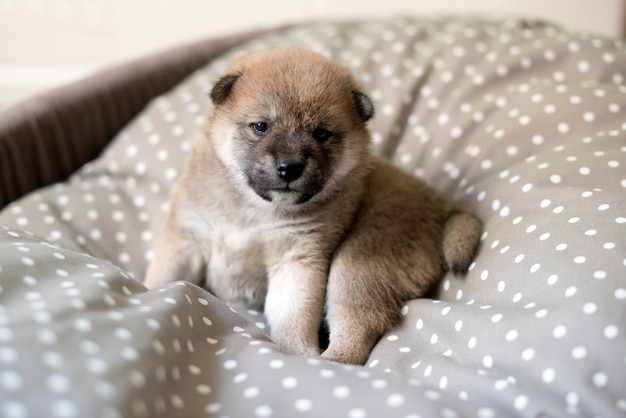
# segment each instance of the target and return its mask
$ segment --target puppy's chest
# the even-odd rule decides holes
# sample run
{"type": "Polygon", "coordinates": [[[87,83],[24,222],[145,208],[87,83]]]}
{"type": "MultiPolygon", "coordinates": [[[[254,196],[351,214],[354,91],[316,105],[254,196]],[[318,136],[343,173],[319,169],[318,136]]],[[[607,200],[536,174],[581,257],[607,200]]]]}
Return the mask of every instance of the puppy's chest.
{"type": "Polygon", "coordinates": [[[248,274],[258,276],[258,270],[264,270],[264,244],[262,238],[262,232],[253,228],[242,228],[238,225],[230,223],[225,223],[213,228],[210,234],[210,246],[208,255],[210,260],[208,272],[210,276],[228,276],[248,274]]]}
{"type": "Polygon", "coordinates": [[[242,228],[236,224],[226,222],[214,226],[210,231],[210,237],[206,243],[206,285],[207,289],[219,298],[229,303],[258,309],[262,307],[266,292],[267,280],[264,245],[261,231],[254,228],[242,228]]]}

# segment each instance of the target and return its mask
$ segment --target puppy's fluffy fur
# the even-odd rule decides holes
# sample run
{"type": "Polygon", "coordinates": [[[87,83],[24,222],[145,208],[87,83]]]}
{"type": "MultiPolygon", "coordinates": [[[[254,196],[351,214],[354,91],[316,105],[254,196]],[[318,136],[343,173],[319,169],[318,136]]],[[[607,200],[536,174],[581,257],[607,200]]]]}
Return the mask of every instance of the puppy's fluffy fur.
{"type": "Polygon", "coordinates": [[[170,215],[158,242],[144,282],[150,289],[178,279],[202,283],[214,294],[227,302],[264,310],[275,342],[290,354],[319,356],[318,330],[324,318],[329,328],[329,346],[320,356],[338,362],[364,364],[377,340],[399,321],[402,302],[422,296],[448,269],[457,274],[465,271],[473,259],[482,230],[479,220],[443,199],[419,180],[370,155],[370,137],[365,123],[373,116],[374,108],[349,71],[326,57],[300,49],[278,49],[250,55],[239,60],[214,86],[210,95],[215,107],[203,136],[196,141],[185,171],[173,192],[170,215]]]}

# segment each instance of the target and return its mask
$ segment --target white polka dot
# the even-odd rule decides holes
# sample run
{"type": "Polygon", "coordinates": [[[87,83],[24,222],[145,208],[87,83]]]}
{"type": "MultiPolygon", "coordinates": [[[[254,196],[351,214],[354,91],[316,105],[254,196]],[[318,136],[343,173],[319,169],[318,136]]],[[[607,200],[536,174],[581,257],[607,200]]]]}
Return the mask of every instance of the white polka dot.
{"type": "Polygon", "coordinates": [[[500,322],[502,320],[503,316],[501,313],[496,313],[498,314],[494,314],[491,318],[491,321],[494,323],[500,322]]]}
{"type": "Polygon", "coordinates": [[[386,380],[382,379],[374,379],[371,384],[374,389],[383,389],[387,387],[388,386],[388,382],[386,380]]]}
{"type": "Polygon", "coordinates": [[[595,303],[591,302],[584,304],[583,307],[583,311],[584,313],[589,315],[594,314],[597,310],[597,306],[595,303]]]}
{"type": "Polygon", "coordinates": [[[595,119],[595,114],[592,112],[585,112],[583,115],[583,120],[587,122],[593,122],[595,119]]]}
{"type": "Polygon", "coordinates": [[[18,358],[18,355],[16,350],[10,347],[0,347],[0,363],[5,364],[5,365],[12,364],[16,362],[18,358]]]}
{"type": "Polygon", "coordinates": [[[92,358],[87,360],[86,364],[87,368],[91,373],[96,374],[103,374],[107,372],[109,368],[109,366],[104,360],[97,358],[92,358]]]}
{"type": "Polygon", "coordinates": [[[492,409],[484,407],[483,407],[478,410],[478,416],[481,418],[491,418],[495,417],[495,413],[492,409]]]}
{"type": "Polygon", "coordinates": [[[577,393],[573,392],[571,392],[566,395],[566,401],[569,406],[574,406],[574,407],[578,405],[580,401],[580,399],[577,393]]]}
{"type": "Polygon", "coordinates": [[[570,130],[570,126],[568,123],[562,122],[557,125],[557,129],[559,133],[564,134],[568,133],[570,130]]]}
{"type": "Polygon", "coordinates": [[[260,392],[259,388],[255,387],[249,387],[243,391],[243,397],[247,399],[251,399],[257,397],[260,393],[260,392]]]}
{"type": "Polygon", "coordinates": [[[171,130],[172,134],[175,136],[181,136],[184,134],[185,130],[185,128],[181,125],[175,125],[171,130]]]}
{"type": "Polygon", "coordinates": [[[565,336],[567,332],[567,328],[565,326],[561,325],[558,326],[553,329],[553,336],[556,338],[561,338],[565,336]]]}
{"type": "Polygon", "coordinates": [[[544,112],[548,114],[552,114],[556,112],[556,106],[555,106],[551,104],[547,104],[549,105],[544,106],[544,112]]]}
{"type": "Polygon", "coordinates": [[[472,349],[476,347],[477,341],[478,340],[474,337],[471,337],[468,341],[468,348],[472,349]]]}
{"type": "Polygon", "coordinates": [[[0,413],[2,413],[4,417],[9,418],[26,418],[29,416],[29,412],[25,405],[17,401],[13,400],[8,400],[2,403],[2,409],[0,409],[0,413]]]}
{"type": "Polygon", "coordinates": [[[215,414],[219,412],[222,408],[222,405],[219,403],[212,403],[208,405],[207,405],[205,409],[206,412],[210,414],[215,414]]]}
{"type": "Polygon", "coordinates": [[[555,380],[556,374],[556,372],[551,368],[547,368],[549,369],[545,369],[542,373],[542,380],[547,384],[551,383],[555,380]]]}
{"type": "Polygon", "coordinates": [[[228,360],[223,363],[223,367],[228,370],[231,370],[236,368],[238,364],[236,360],[228,360]]]}
{"type": "Polygon", "coordinates": [[[619,328],[615,325],[609,325],[604,328],[604,336],[608,339],[614,339],[619,333],[619,328]]]}
{"type": "Polygon", "coordinates": [[[529,398],[524,395],[520,395],[515,398],[514,403],[514,408],[519,411],[524,410],[527,406],[529,402],[529,398]]]}
{"type": "Polygon", "coordinates": [[[497,380],[494,384],[494,389],[497,391],[502,391],[508,388],[509,386],[509,382],[506,381],[508,380],[501,379],[499,380],[497,380]]]}
{"type": "Polygon", "coordinates": [[[353,408],[355,409],[351,409],[348,413],[348,417],[351,418],[365,418],[367,417],[367,413],[364,409],[360,408],[353,408]]]}
{"type": "Polygon", "coordinates": [[[261,406],[256,407],[254,411],[254,415],[259,418],[268,418],[273,416],[273,409],[269,406],[265,405],[261,405],[261,406]]]}
{"type": "Polygon", "coordinates": [[[489,355],[483,356],[482,363],[484,367],[489,368],[493,367],[494,362],[492,357],[489,355]]]}
{"type": "Polygon", "coordinates": [[[98,229],[92,229],[89,233],[90,238],[94,241],[98,241],[101,240],[102,236],[102,232],[98,229]]]}
{"type": "Polygon", "coordinates": [[[83,332],[87,332],[91,330],[92,328],[92,322],[87,319],[83,318],[79,318],[74,321],[74,326],[76,330],[83,332]]]}
{"type": "Polygon", "coordinates": [[[588,73],[591,67],[591,65],[588,61],[582,60],[583,61],[579,61],[577,65],[577,68],[580,73],[588,73]]]}
{"type": "Polygon", "coordinates": [[[62,367],[64,363],[63,357],[59,354],[51,351],[47,351],[42,354],[41,359],[44,365],[52,369],[57,369],[62,367]]]}
{"type": "Polygon", "coordinates": [[[239,373],[233,378],[233,382],[236,384],[239,384],[245,382],[248,378],[248,374],[246,373],[239,373]]]}
{"type": "Polygon", "coordinates": [[[605,373],[601,372],[597,372],[599,373],[594,374],[592,379],[593,383],[596,387],[604,387],[607,385],[608,381],[608,377],[605,373]]]}
{"type": "Polygon", "coordinates": [[[403,405],[405,400],[403,395],[399,394],[391,394],[391,395],[387,397],[387,405],[391,407],[398,407],[402,405],[403,405]]]}
{"type": "Polygon", "coordinates": [[[270,368],[275,369],[279,369],[284,367],[285,363],[284,361],[279,359],[275,359],[275,360],[270,361],[269,366],[270,368]]]}
{"type": "Polygon", "coordinates": [[[578,291],[576,287],[575,286],[571,286],[567,288],[565,292],[565,296],[569,298],[570,297],[574,296],[577,292],[578,291]]]}
{"type": "Polygon", "coordinates": [[[338,386],[334,388],[333,393],[334,396],[339,399],[343,399],[347,398],[350,394],[350,390],[351,389],[346,386],[338,386]]]}
{"type": "Polygon", "coordinates": [[[55,417],[64,418],[70,418],[75,417],[79,415],[79,410],[76,404],[69,400],[57,400],[52,405],[52,412],[55,417]]]}
{"type": "Polygon", "coordinates": [[[35,265],[35,261],[31,258],[27,257],[22,257],[21,260],[22,263],[27,266],[33,266],[35,265]]]}
{"type": "Polygon", "coordinates": [[[297,411],[302,412],[306,412],[311,410],[313,406],[313,404],[311,400],[302,398],[304,399],[299,399],[294,403],[294,407],[297,411]]]}
{"type": "Polygon", "coordinates": [[[509,330],[505,336],[505,339],[510,342],[513,341],[515,341],[518,337],[519,334],[517,330],[509,330]]]}
{"type": "Polygon", "coordinates": [[[388,116],[393,114],[395,110],[393,106],[389,104],[385,104],[381,109],[381,114],[388,116]]]}
{"type": "Polygon", "coordinates": [[[586,356],[587,352],[586,348],[581,346],[578,346],[573,349],[571,354],[574,359],[579,360],[584,359],[586,356]]]}
{"type": "Polygon", "coordinates": [[[69,379],[65,376],[61,374],[51,374],[46,380],[47,385],[49,389],[53,392],[58,393],[63,393],[67,392],[70,388],[71,384],[69,379]]]}
{"type": "Polygon", "coordinates": [[[9,392],[14,392],[22,389],[23,385],[23,380],[22,376],[18,373],[14,371],[8,370],[0,372],[0,387],[9,392]]]}
{"type": "Polygon", "coordinates": [[[535,355],[535,350],[531,348],[528,348],[524,350],[521,355],[522,359],[526,361],[529,361],[533,359],[535,355]]]}

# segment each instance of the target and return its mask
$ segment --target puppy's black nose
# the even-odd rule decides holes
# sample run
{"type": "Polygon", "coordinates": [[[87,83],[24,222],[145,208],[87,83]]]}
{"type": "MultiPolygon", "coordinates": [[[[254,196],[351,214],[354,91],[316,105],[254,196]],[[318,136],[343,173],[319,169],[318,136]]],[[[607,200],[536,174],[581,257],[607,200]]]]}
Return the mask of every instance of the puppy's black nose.
{"type": "Polygon", "coordinates": [[[304,164],[292,161],[286,160],[279,160],[276,165],[276,171],[278,176],[283,180],[289,183],[298,179],[302,174],[304,170],[304,164]]]}

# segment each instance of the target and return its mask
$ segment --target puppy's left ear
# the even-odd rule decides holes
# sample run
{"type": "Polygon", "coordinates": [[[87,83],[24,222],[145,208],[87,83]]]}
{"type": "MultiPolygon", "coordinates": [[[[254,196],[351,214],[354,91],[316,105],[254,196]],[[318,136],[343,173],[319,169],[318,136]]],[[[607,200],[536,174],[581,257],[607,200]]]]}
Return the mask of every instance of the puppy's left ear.
{"type": "Polygon", "coordinates": [[[230,93],[235,83],[239,77],[239,74],[230,74],[224,76],[217,81],[214,85],[209,94],[211,99],[215,105],[220,105],[226,100],[230,93]]]}
{"type": "Polygon", "coordinates": [[[374,106],[370,98],[366,95],[360,92],[356,91],[352,91],[352,95],[358,115],[360,116],[363,121],[367,121],[373,117],[374,113],[374,106]]]}

